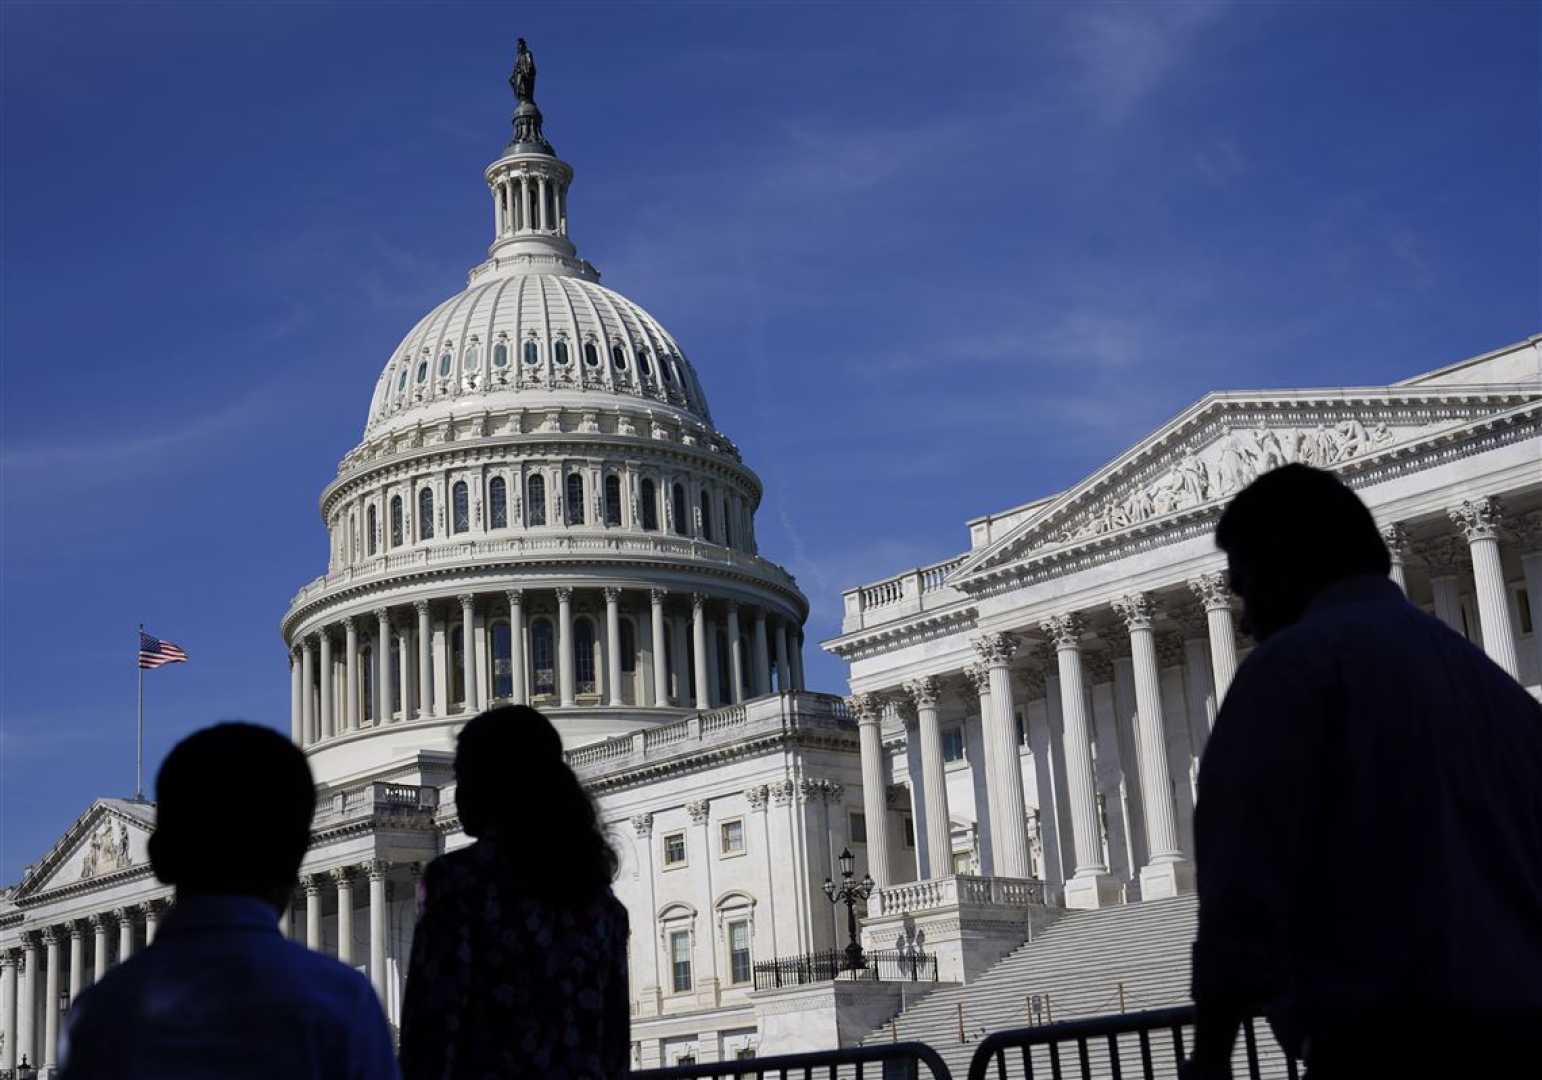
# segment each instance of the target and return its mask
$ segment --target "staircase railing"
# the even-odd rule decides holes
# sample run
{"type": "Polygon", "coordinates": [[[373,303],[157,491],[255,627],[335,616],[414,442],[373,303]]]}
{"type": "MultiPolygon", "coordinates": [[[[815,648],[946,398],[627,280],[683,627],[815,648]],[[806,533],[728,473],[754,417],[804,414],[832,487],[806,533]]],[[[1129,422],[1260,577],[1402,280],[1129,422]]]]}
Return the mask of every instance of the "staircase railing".
{"type": "Polygon", "coordinates": [[[931,1080],[953,1080],[950,1071],[936,1051],[921,1043],[901,1042],[874,1046],[705,1063],[692,1062],[629,1073],[632,1080],[715,1080],[719,1078],[778,1078],[784,1080],[790,1075],[805,1079],[817,1075],[821,1077],[881,1080],[890,1077],[904,1077],[910,1080],[923,1080],[918,1066],[925,1065],[931,1080]]]}
{"type": "Polygon", "coordinates": [[[938,982],[938,968],[936,955],[916,952],[867,950],[862,955],[862,965],[854,967],[845,951],[834,949],[757,962],[753,966],[754,982],[756,991],[798,986],[828,981],[905,982],[938,982]]]}
{"type": "MultiPolygon", "coordinates": [[[[1068,1074],[1068,1059],[1074,1057],[1076,1076],[1088,1078],[1098,1075],[1117,1077],[1139,1076],[1145,1080],[1176,1076],[1177,1064],[1186,1058],[1185,1037],[1195,1021],[1194,1006],[1178,1007],[999,1031],[985,1037],[975,1051],[968,1071],[968,1080],[1047,1077],[1057,1080],[1068,1074]]],[[[1248,1080],[1262,1080],[1264,1073],[1253,1018],[1242,1023],[1242,1051],[1248,1080]]],[[[1290,1080],[1298,1080],[1298,1065],[1287,1055],[1283,1055],[1285,1074],[1290,1080]]]]}

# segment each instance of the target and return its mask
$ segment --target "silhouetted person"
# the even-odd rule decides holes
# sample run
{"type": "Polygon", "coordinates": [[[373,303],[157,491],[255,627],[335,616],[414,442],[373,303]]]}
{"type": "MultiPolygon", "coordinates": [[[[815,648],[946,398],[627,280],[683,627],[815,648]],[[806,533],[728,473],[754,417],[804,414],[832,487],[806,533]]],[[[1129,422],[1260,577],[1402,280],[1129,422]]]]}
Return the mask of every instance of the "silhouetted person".
{"type": "Polygon", "coordinates": [[[565,761],[557,733],[543,715],[523,705],[490,710],[471,720],[459,734],[455,761],[456,805],[464,831],[477,842],[430,862],[423,878],[422,912],[415,933],[403,1010],[401,1058],[407,1080],[553,1077],[571,1080],[622,1078],[629,1070],[628,922],[625,910],[610,892],[618,861],[603,833],[592,802],[565,761]]]}
{"type": "Polygon", "coordinates": [[[1263,1010],[1285,1049],[1307,1059],[1312,1078],[1531,1075],[1542,1065],[1535,1053],[1542,1011],[1542,707],[1482,651],[1408,602],[1388,576],[1390,557],[1368,510],[1332,474],[1291,464],[1266,474],[1240,493],[1220,519],[1216,535],[1258,646],[1236,672],[1201,763],[1195,825],[1199,905],[1192,988],[1200,1019],[1190,1077],[1223,1076],[1240,1018],[1263,1010]]]}
{"type": "Polygon", "coordinates": [[[156,778],[156,827],[148,846],[157,879],[176,887],[175,902],[149,947],[121,964],[78,998],[68,1021],[62,1073],[71,1080],[207,1078],[390,1080],[398,1075],[389,1029],[370,983],[355,971],[280,935],[277,922],[296,886],[299,866],[307,849],[316,796],[309,767],[301,751],[272,729],[244,723],[223,723],[190,735],[171,750],[156,778]]]}

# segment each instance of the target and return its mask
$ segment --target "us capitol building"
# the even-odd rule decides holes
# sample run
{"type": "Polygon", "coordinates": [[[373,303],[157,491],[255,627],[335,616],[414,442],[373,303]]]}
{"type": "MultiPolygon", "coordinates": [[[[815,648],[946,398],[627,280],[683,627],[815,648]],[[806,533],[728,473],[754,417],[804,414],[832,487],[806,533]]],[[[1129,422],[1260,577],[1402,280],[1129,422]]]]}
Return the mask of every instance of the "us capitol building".
{"type": "MultiPolygon", "coordinates": [[[[643,1065],[827,1047],[867,1035],[904,1008],[903,983],[839,984],[792,978],[756,988],[756,964],[845,947],[845,917],[822,891],[844,848],[874,884],[860,932],[867,947],[935,955],[941,983],[970,983],[1060,912],[1130,904],[1190,893],[1194,775],[1220,699],[1249,642],[1239,634],[1210,533],[1226,499],[1262,471],[1295,460],[1337,470],[1370,504],[1395,555],[1394,575],[1414,600],[1475,641],[1536,693],[1542,671],[1542,337],[1387,386],[1211,394],[1071,488],[968,522],[968,551],[845,592],[842,632],[823,646],[850,663],[851,699],[806,691],[802,661],[807,601],[790,574],[758,552],[755,521],[763,486],[713,421],[702,381],[677,339],[636,303],[607,288],[570,240],[571,167],[553,152],[534,101],[534,62],[520,42],[513,139],[486,171],[493,242],[462,290],[423,316],[386,361],[371,393],[363,434],[319,500],[331,547],[327,572],[299,589],[281,623],[289,658],[292,739],[306,751],[319,788],[314,831],[285,930],[367,973],[396,1024],[413,932],[416,880],[427,860],[464,844],[451,771],[455,733],[469,716],[499,702],[529,703],[552,717],[622,856],[615,891],[630,913],[634,1063],[643,1065]]],[[[154,804],[101,797],[0,898],[0,1069],[52,1064],[64,1010],[78,992],[151,940],[169,897],[147,865],[154,804]]]]}

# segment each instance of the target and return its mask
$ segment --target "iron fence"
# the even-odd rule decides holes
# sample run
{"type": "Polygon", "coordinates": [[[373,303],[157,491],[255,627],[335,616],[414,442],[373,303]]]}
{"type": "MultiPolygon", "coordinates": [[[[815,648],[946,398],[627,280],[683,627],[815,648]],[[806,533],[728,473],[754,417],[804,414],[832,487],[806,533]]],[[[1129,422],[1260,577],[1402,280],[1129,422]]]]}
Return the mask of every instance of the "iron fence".
{"type": "MultiPolygon", "coordinates": [[[[976,1049],[969,1068],[968,1080],[1002,1080],[1076,1077],[1080,1080],[1108,1077],[1114,1080],[1136,1076],[1146,1080],[1174,1077],[1187,1053],[1185,1038],[1192,1031],[1195,1015],[1194,1006],[1185,1006],[999,1031],[985,1037],[976,1049]]],[[[1274,1045],[1260,1046],[1253,1018],[1243,1023],[1234,1061],[1234,1074],[1257,1080],[1276,1077],[1298,1080],[1298,1064],[1274,1045]]]]}
{"type": "Polygon", "coordinates": [[[754,984],[757,991],[829,981],[908,982],[936,982],[938,977],[937,957],[933,954],[871,950],[863,953],[861,966],[854,966],[845,952],[838,950],[826,950],[754,963],[754,984]]]}
{"type": "Polygon", "coordinates": [[[689,1063],[631,1072],[631,1080],[751,1080],[786,1080],[791,1077],[807,1080],[927,1080],[952,1080],[951,1073],[936,1051],[922,1043],[901,1042],[874,1046],[706,1063],[689,1063]]]}

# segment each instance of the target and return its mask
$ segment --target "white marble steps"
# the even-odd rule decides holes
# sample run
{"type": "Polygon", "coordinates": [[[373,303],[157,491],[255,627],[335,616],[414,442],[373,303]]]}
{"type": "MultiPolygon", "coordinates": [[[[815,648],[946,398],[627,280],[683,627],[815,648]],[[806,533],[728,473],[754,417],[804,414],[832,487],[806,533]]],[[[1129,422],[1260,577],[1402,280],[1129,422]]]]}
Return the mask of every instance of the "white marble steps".
{"type": "MultiPolygon", "coordinates": [[[[1027,1001],[1030,994],[1045,996],[1055,1022],[1120,1012],[1119,985],[1124,986],[1124,1011],[1130,1012],[1188,1003],[1190,948],[1196,928],[1197,900],[1193,895],[1087,912],[1071,912],[1001,960],[973,983],[939,990],[864,1038],[864,1045],[912,1038],[937,1048],[956,1078],[964,1077],[977,1044],[986,1032],[1047,1022],[1046,1018],[1029,1019],[1027,1001]],[[964,1040],[960,1039],[959,1005],[963,1004],[964,1040]]],[[[1155,1039],[1158,1075],[1174,1076],[1170,1035],[1155,1039]]],[[[1095,1048],[1091,1056],[1092,1076],[1111,1075],[1102,1048],[1095,1048]]],[[[1062,1066],[1067,1076],[1080,1076],[1073,1046],[1062,1051],[1062,1066]]],[[[1047,1053],[1035,1054],[1035,1075],[1049,1076],[1047,1053]]],[[[1023,1076],[1020,1054],[1008,1062],[1008,1077],[1023,1076]]],[[[1266,1070],[1265,1076],[1285,1075],[1281,1058],[1266,1070]]],[[[1125,1076],[1131,1076],[1136,1059],[1125,1054],[1125,1076]]],[[[1259,1042],[1272,1048],[1272,1039],[1261,1030],[1259,1042]]]]}

